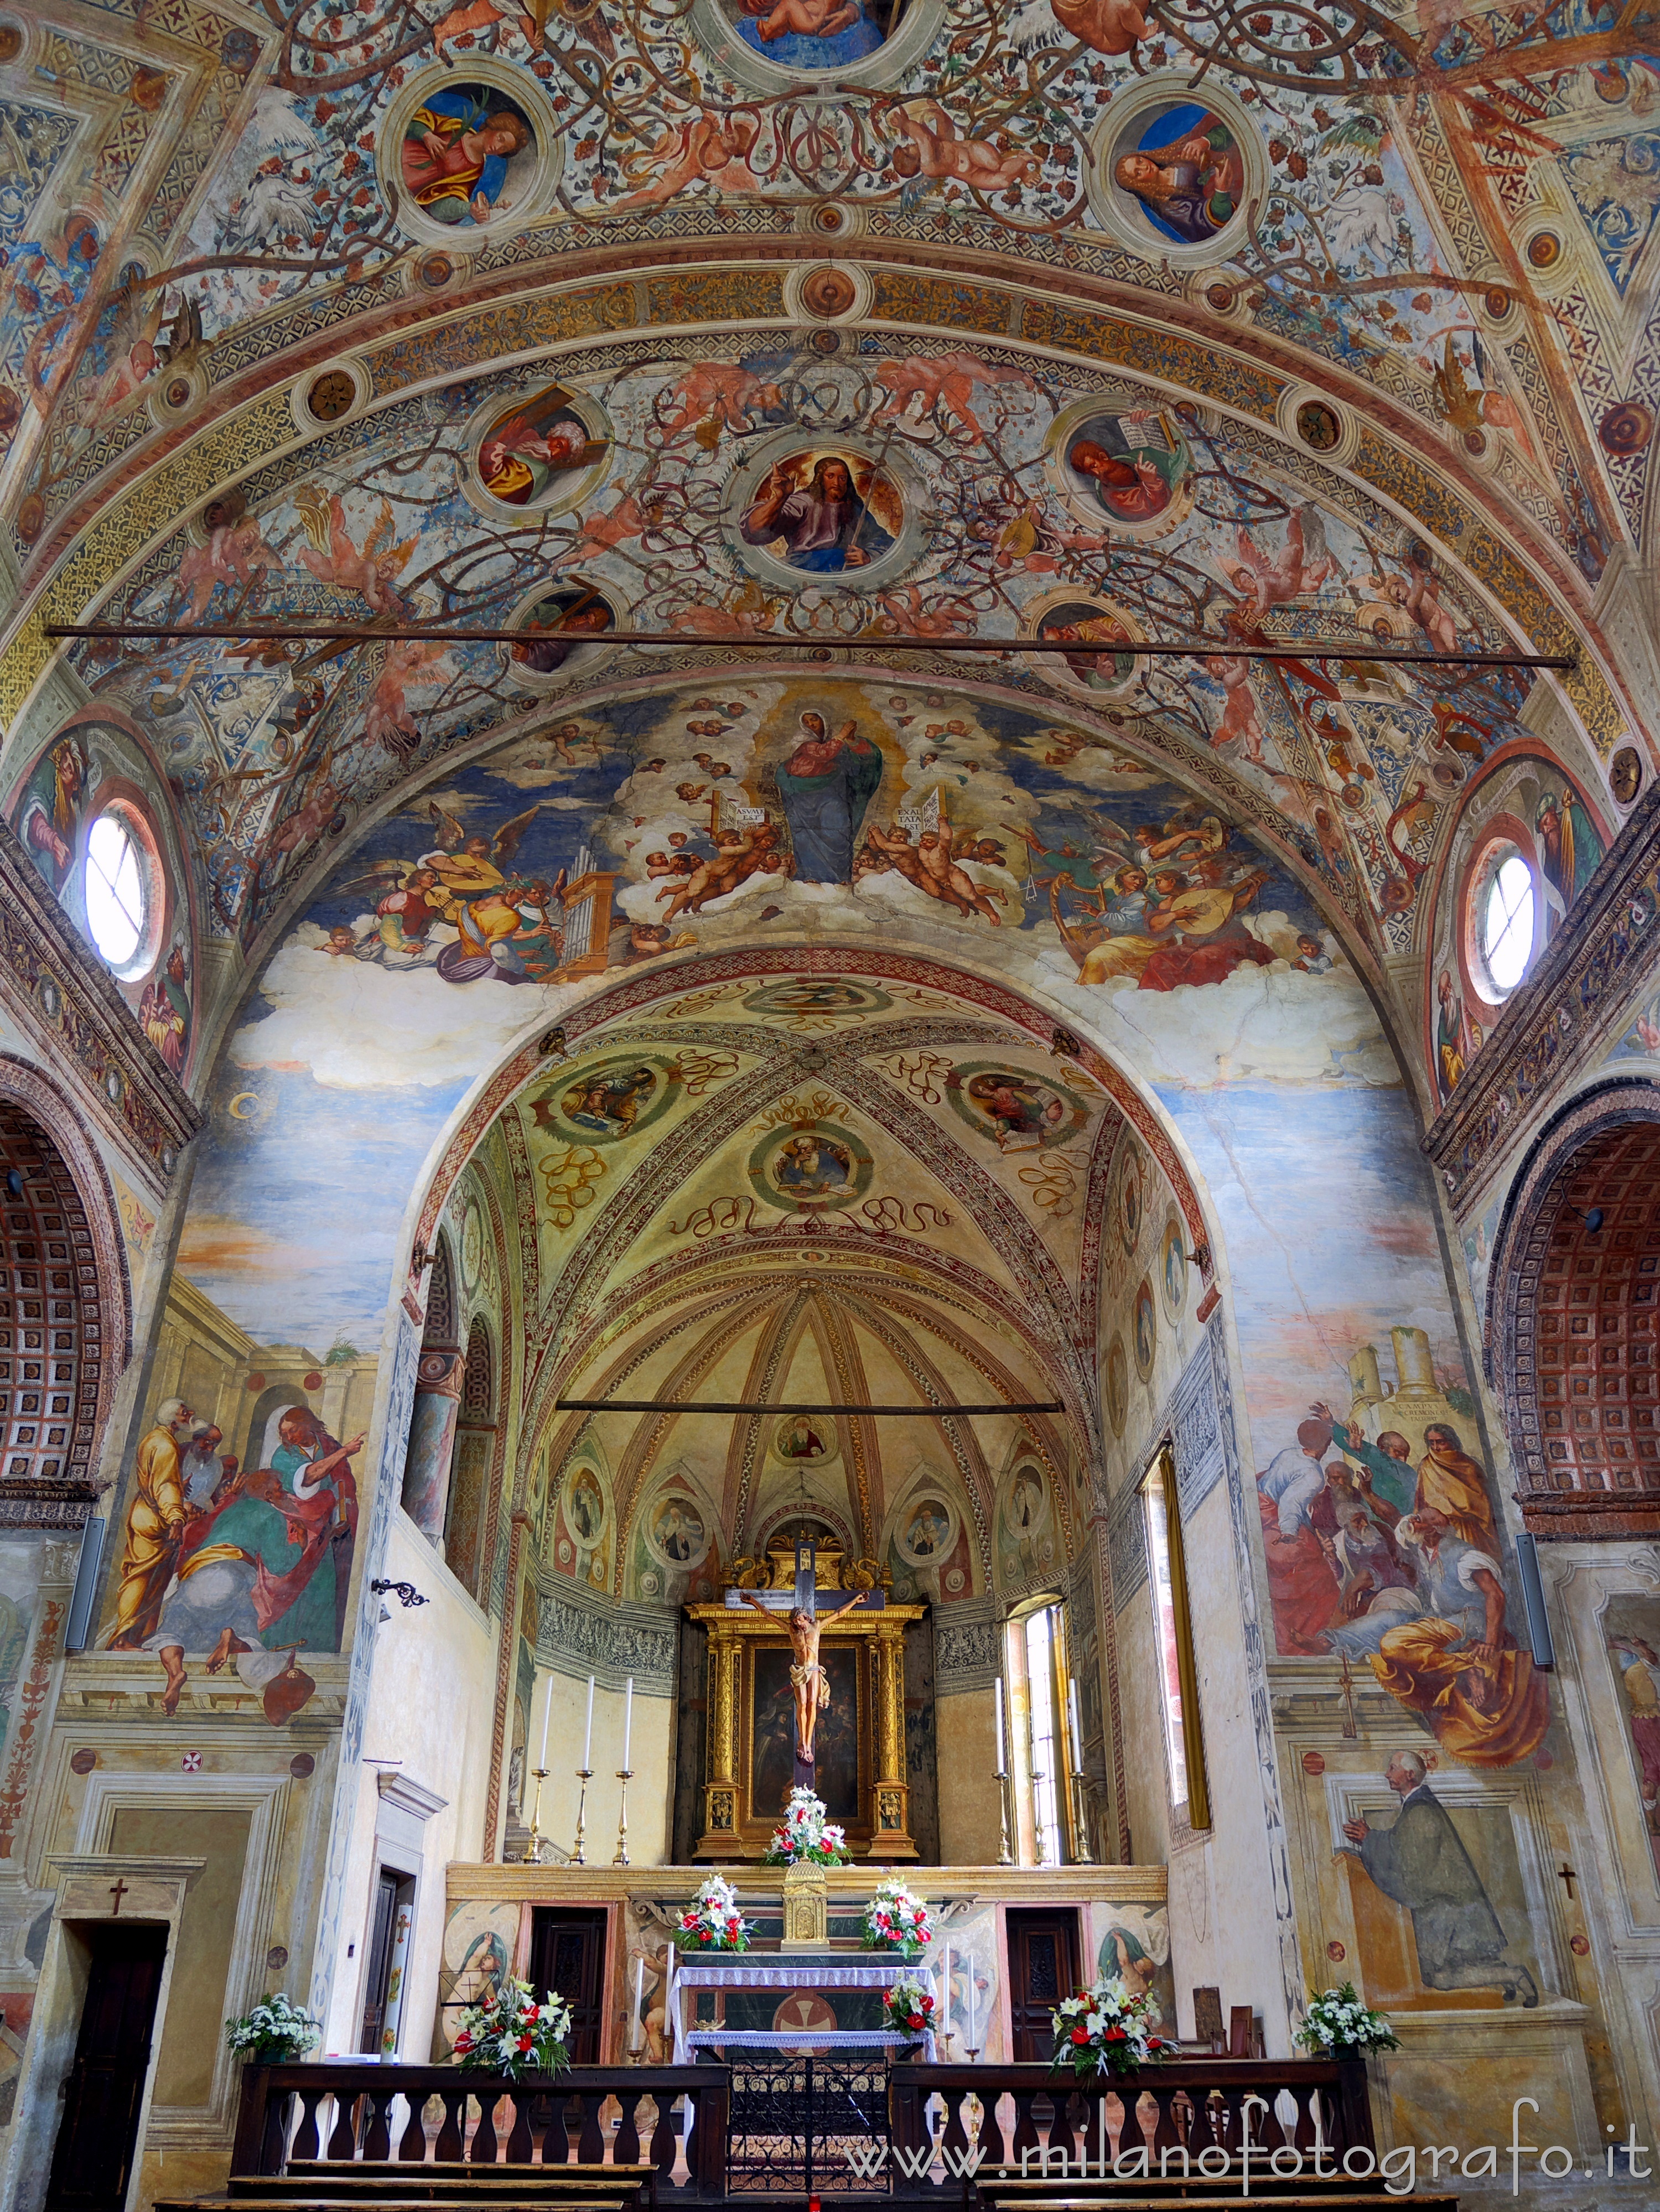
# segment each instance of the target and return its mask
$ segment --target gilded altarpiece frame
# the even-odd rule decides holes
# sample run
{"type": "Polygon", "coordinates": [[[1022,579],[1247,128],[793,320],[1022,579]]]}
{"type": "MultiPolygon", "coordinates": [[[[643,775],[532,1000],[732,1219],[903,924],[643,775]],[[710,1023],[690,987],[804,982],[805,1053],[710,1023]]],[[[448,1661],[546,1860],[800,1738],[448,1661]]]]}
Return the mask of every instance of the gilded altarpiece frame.
{"type": "MultiPolygon", "coordinates": [[[[904,1747],[904,1633],[927,1609],[921,1605],[891,1605],[845,1613],[824,1624],[820,1654],[830,1677],[833,1706],[820,1720],[820,1753],[831,1788],[830,1817],[843,1820],[850,1850],[886,1863],[918,1856],[909,1827],[909,1789],[904,1747]]],[[[757,1801],[757,1781],[765,1795],[786,1795],[791,1763],[784,1761],[781,1686],[787,1685],[790,1652],[782,1622],[722,1605],[701,1605],[685,1609],[708,1635],[707,1762],[703,1796],[704,1831],[696,1850],[699,1860],[757,1860],[763,1855],[781,1807],[757,1801]],[[757,1725],[757,1684],[763,1707],[757,1725]]]]}

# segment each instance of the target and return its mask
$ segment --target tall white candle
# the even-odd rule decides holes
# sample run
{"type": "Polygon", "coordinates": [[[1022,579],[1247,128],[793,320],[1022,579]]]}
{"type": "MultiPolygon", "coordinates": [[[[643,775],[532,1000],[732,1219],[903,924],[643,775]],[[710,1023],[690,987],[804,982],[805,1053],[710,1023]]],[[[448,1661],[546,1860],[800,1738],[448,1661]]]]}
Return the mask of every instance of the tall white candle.
{"type": "Polygon", "coordinates": [[[967,2030],[965,2048],[971,2051],[978,2048],[975,2032],[976,1990],[974,1962],[970,1957],[966,1970],[967,2030]]]}
{"type": "Polygon", "coordinates": [[[1081,1769],[1081,1730],[1079,1723],[1079,1695],[1076,1677],[1068,1677],[1068,1700],[1071,1732],[1072,1759],[1074,1770],[1081,1769]]]}
{"type": "Polygon", "coordinates": [[[636,1954],[635,1986],[634,2028],[630,2039],[630,2048],[637,2049],[642,2038],[643,2026],[643,1979],[645,1961],[642,1954],[636,1954]]]}
{"type": "Polygon", "coordinates": [[[939,2031],[941,2034],[948,2036],[950,2033],[951,1982],[952,1955],[947,1944],[944,1951],[942,1970],[942,1986],[939,2014],[939,2031]]]}
{"type": "Polygon", "coordinates": [[[548,1764],[547,1752],[552,1698],[552,1677],[549,1675],[546,1685],[540,1747],[538,1762],[538,1769],[546,1770],[548,1764]]]}
{"type": "Polygon", "coordinates": [[[592,1674],[588,1678],[587,1687],[585,1740],[582,1764],[583,1770],[591,1770],[592,1762],[591,1754],[595,1680],[592,1674]]]}
{"type": "Polygon", "coordinates": [[[1002,1775],[1006,1770],[1002,1683],[1000,1678],[994,1685],[994,1705],[996,1735],[996,1772],[1002,1775]]]}
{"type": "Polygon", "coordinates": [[[634,1693],[634,1679],[629,1677],[626,1686],[622,1759],[622,1766],[627,1770],[630,1765],[629,1755],[631,1732],[632,1706],[634,1693]]]}

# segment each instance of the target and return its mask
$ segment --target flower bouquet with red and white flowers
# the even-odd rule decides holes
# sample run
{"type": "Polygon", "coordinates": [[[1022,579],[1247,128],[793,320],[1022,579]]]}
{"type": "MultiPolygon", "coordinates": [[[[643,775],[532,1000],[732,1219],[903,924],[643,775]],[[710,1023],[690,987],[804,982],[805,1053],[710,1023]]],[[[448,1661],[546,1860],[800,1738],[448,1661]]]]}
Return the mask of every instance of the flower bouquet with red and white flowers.
{"type": "Polygon", "coordinates": [[[874,1950],[897,1950],[912,1960],[932,1939],[932,1924],[926,1904],[914,1894],[899,1877],[891,1875],[879,1885],[865,1913],[863,1933],[864,1948],[874,1950]]]}
{"type": "Polygon", "coordinates": [[[907,1977],[891,1985],[884,1993],[884,2008],[891,2030],[899,2033],[920,2037],[933,2026],[936,2006],[935,1997],[917,1980],[907,1977]]]}
{"type": "Polygon", "coordinates": [[[1133,1994],[1122,1978],[1108,1976],[1057,2008],[1051,2019],[1056,2043],[1051,2065],[1057,2071],[1069,2066],[1078,2079],[1085,2080],[1104,2074],[1122,2074],[1178,2056],[1177,2045],[1151,2032],[1162,2015],[1154,2000],[1147,1994],[1133,1994]]]}
{"type": "Polygon", "coordinates": [[[740,1952],[747,1948],[751,1925],[740,1914],[736,1892],[725,1878],[715,1873],[706,1879],[679,1919],[684,1944],[702,1949],[740,1952]]]}
{"type": "Polygon", "coordinates": [[[453,2047],[457,2062],[462,2068],[502,2074],[516,2080],[525,2074],[561,2072],[568,2064],[567,2044],[573,2014],[556,1992],[544,1992],[538,2002],[529,1983],[504,1980],[494,1998],[464,2009],[453,2047]]]}
{"type": "Polygon", "coordinates": [[[844,1826],[826,1821],[826,1805],[809,1789],[799,1785],[791,1790],[782,1823],[773,1833],[763,1857],[764,1863],[787,1866],[803,1863],[835,1866],[848,1860],[844,1826]]]}

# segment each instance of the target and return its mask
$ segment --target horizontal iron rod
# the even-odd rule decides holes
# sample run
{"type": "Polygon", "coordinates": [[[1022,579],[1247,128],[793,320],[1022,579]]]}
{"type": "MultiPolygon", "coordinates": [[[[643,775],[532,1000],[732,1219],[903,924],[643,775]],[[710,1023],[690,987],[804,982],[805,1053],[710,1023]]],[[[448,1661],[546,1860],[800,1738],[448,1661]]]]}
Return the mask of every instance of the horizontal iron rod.
{"type": "Polygon", "coordinates": [[[556,1401],[556,1410],[753,1414],[838,1413],[885,1417],[936,1418],[961,1415],[982,1416],[1014,1413],[1056,1413],[1065,1411],[1060,1401],[937,1406],[895,1406],[818,1403],[628,1400],[562,1397],[556,1401]]]}
{"type": "MultiPolygon", "coordinates": [[[[1415,665],[1511,666],[1569,672],[1578,665],[1573,654],[1425,652],[1318,641],[1262,645],[1225,638],[1171,641],[1130,641],[1120,647],[1037,638],[992,639],[933,638],[908,635],[831,640],[756,635],[714,636],[615,629],[575,636],[575,644],[656,647],[705,645],[740,651],[851,650],[860,645],[882,649],[975,653],[1111,654],[1123,651],[1152,657],[1204,658],[1219,654],[1256,660],[1322,660],[1415,665]]],[[[154,625],[53,623],[42,626],[47,639],[162,640],[331,641],[343,645],[416,638],[434,641],[518,643],[560,634],[516,629],[331,624],[154,625]]]]}

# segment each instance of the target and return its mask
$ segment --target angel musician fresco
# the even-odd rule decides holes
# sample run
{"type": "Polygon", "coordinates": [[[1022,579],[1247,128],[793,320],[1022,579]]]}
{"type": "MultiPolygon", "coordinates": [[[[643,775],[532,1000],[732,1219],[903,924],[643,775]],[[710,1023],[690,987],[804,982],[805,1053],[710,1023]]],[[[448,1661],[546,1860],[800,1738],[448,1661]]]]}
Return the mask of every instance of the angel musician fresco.
{"type": "Polygon", "coordinates": [[[1232,830],[1196,802],[1189,802],[1164,822],[1130,829],[1104,816],[1094,825],[1091,850],[1067,844],[1048,849],[1025,830],[1034,878],[1048,889],[1051,914],[1085,984],[1102,984],[1130,978],[1140,989],[1169,991],[1180,986],[1219,983],[1243,964],[1268,965],[1281,954],[1248,927],[1244,918],[1271,876],[1267,866],[1248,865],[1231,850],[1232,830]]]}
{"type": "Polygon", "coordinates": [[[544,809],[538,801],[492,833],[468,832],[462,820],[432,800],[427,809],[438,833],[434,846],[412,859],[386,858],[340,887],[342,896],[368,890],[376,895],[373,926],[365,932],[350,921],[332,925],[319,950],[333,957],[351,958],[395,970],[431,966],[447,981],[459,984],[487,978],[514,983],[550,980],[561,963],[565,868],[552,877],[514,870],[514,863],[525,834],[544,809]]]}

